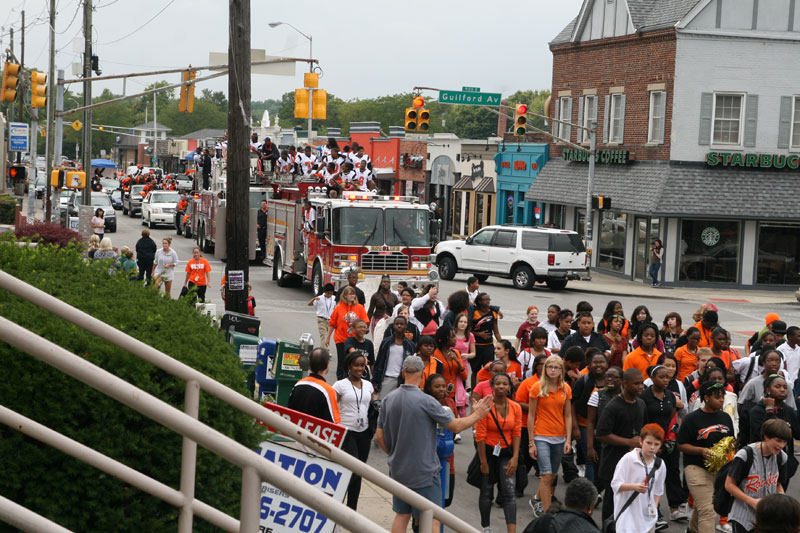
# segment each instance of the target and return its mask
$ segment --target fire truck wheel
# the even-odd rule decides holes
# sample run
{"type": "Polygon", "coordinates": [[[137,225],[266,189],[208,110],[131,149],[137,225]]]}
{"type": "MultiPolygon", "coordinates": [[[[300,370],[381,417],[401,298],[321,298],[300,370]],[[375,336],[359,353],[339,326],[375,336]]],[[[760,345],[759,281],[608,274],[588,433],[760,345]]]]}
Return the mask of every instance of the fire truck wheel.
{"type": "Polygon", "coordinates": [[[441,278],[448,281],[453,279],[457,271],[457,267],[456,263],[454,259],[450,257],[443,257],[439,262],[438,266],[439,274],[441,278]]]}
{"type": "Polygon", "coordinates": [[[280,279],[282,273],[279,268],[281,260],[281,256],[280,251],[276,251],[273,260],[273,267],[272,280],[278,281],[278,285],[281,286],[280,279]]]}
{"type": "Polygon", "coordinates": [[[184,229],[183,233],[185,238],[191,238],[192,236],[192,234],[191,227],[187,225],[187,226],[184,227],[184,229]]]}
{"type": "Polygon", "coordinates": [[[323,283],[323,277],[322,270],[318,262],[313,266],[312,275],[312,286],[314,295],[319,295],[322,293],[323,283]]]}

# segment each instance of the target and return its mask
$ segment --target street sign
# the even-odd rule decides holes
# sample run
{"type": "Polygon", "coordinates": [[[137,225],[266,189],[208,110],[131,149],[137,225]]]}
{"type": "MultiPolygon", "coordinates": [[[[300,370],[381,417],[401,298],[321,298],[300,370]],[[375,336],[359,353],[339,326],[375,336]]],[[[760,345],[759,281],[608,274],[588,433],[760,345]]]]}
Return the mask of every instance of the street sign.
{"type": "Polygon", "coordinates": [[[71,125],[71,126],[75,131],[79,131],[82,127],[82,123],[78,120],[75,120],[71,125]]]}
{"type": "MultiPolygon", "coordinates": [[[[251,74],[275,75],[284,76],[295,76],[296,68],[296,62],[286,62],[255,65],[251,65],[251,74]]],[[[228,65],[228,52],[217,53],[212,51],[209,55],[209,63],[212,65],[228,65]]],[[[280,56],[270,56],[266,55],[266,51],[262,49],[251,49],[251,62],[262,61],[276,59],[280,56]]],[[[213,70],[222,70],[220,69],[210,69],[213,70]]]]}
{"type": "Polygon", "coordinates": [[[476,87],[469,87],[465,86],[461,88],[463,92],[480,92],[480,88],[476,87]]]}
{"type": "MultiPolygon", "coordinates": [[[[338,424],[324,420],[318,418],[274,403],[264,402],[263,406],[280,415],[284,418],[310,432],[319,438],[326,441],[339,449],[344,441],[344,437],[346,432],[346,428],[338,424]]],[[[274,428],[269,427],[270,431],[275,431],[274,428]]],[[[265,425],[260,420],[259,425],[265,425]]]]}
{"type": "MultiPolygon", "coordinates": [[[[308,484],[320,490],[337,501],[343,502],[351,476],[350,471],[344,467],[323,457],[313,455],[270,441],[261,442],[257,453],[308,484]]],[[[260,511],[260,531],[275,533],[291,533],[298,532],[331,533],[335,525],[334,522],[276,487],[264,482],[261,486],[260,511]]]]}
{"type": "Polygon", "coordinates": [[[472,105],[501,106],[501,93],[486,93],[467,91],[440,90],[439,94],[439,103],[472,105]]]}
{"type": "Polygon", "coordinates": [[[244,271],[242,270],[232,270],[228,272],[228,289],[234,291],[241,290],[245,290],[244,271]]]}
{"type": "Polygon", "coordinates": [[[29,126],[27,123],[11,122],[9,125],[9,151],[29,152],[29,126]]]}

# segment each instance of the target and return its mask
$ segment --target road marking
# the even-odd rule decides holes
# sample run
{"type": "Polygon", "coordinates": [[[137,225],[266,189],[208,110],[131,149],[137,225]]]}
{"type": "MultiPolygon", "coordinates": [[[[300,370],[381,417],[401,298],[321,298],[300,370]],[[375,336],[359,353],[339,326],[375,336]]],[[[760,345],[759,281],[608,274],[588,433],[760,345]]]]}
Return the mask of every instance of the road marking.
{"type": "Polygon", "coordinates": [[[742,303],[752,303],[748,300],[742,299],[735,299],[715,298],[710,298],[711,301],[723,302],[742,303]]]}

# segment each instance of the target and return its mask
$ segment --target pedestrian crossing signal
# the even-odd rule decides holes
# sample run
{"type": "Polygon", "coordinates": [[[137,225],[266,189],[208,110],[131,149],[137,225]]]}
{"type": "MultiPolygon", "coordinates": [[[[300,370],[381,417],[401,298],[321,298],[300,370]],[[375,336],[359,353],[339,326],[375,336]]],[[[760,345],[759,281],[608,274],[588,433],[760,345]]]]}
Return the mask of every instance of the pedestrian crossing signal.
{"type": "Polygon", "coordinates": [[[592,195],[592,208],[602,210],[611,209],[611,198],[607,196],[597,195],[592,195]]]}
{"type": "Polygon", "coordinates": [[[404,123],[406,131],[417,131],[418,122],[419,116],[419,109],[412,107],[405,109],[405,119],[404,123]]]}
{"type": "Polygon", "coordinates": [[[525,136],[527,131],[527,120],[526,116],[527,110],[527,106],[524,104],[518,104],[515,109],[514,126],[514,136],[525,136]]]}

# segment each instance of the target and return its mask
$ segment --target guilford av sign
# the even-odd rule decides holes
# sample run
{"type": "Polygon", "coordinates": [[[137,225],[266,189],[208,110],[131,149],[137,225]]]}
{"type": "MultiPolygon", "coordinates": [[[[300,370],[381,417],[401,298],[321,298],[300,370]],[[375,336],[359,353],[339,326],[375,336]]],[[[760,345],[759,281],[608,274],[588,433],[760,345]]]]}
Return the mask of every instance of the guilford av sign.
{"type": "Polygon", "coordinates": [[[790,169],[795,170],[800,168],[800,154],[765,154],[714,152],[708,152],[706,158],[706,162],[708,166],[719,167],[734,167],[764,169],[790,169]]]}

